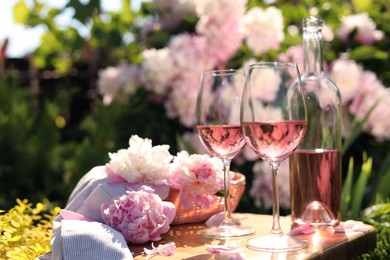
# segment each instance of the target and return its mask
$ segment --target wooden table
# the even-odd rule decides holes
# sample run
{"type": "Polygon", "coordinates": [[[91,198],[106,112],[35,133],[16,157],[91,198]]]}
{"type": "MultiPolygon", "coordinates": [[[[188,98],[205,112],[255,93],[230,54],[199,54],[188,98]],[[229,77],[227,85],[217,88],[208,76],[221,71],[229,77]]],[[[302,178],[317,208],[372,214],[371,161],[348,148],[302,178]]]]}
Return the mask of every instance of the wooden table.
{"type": "MultiPolygon", "coordinates": [[[[376,233],[374,228],[370,226],[370,230],[366,232],[340,233],[334,233],[332,228],[317,228],[315,233],[307,235],[300,235],[296,237],[308,240],[308,248],[297,251],[285,253],[275,253],[261,252],[248,249],[245,245],[247,239],[218,240],[214,240],[203,238],[200,234],[201,230],[206,226],[202,223],[173,226],[168,233],[163,235],[163,239],[154,245],[156,246],[160,243],[166,243],[172,241],[176,243],[176,248],[175,255],[169,257],[163,256],[143,256],[142,254],[144,247],[151,249],[150,243],[142,245],[130,246],[136,260],[143,259],[170,259],[205,260],[216,259],[213,254],[208,253],[205,248],[207,244],[218,245],[235,245],[244,248],[246,259],[350,259],[375,248],[376,244],[376,233]]],[[[242,214],[234,214],[235,217],[240,217],[242,225],[253,227],[256,231],[256,235],[264,235],[268,233],[271,227],[272,221],[272,216],[268,215],[242,214]]],[[[284,232],[287,233],[291,227],[291,217],[280,217],[281,225],[284,232]]]]}

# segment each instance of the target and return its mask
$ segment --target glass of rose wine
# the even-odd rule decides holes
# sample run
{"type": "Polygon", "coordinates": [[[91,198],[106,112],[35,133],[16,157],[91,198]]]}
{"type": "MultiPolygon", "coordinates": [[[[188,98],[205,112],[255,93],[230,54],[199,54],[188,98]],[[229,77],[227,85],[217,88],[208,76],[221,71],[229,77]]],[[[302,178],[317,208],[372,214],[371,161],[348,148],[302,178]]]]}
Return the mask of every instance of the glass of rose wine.
{"type": "Polygon", "coordinates": [[[242,92],[245,82],[245,73],[243,70],[228,69],[224,70],[208,70],[203,72],[201,76],[196,106],[196,122],[195,130],[201,142],[210,154],[221,159],[223,163],[224,179],[224,218],[221,225],[207,228],[201,233],[205,237],[215,239],[225,239],[246,237],[254,233],[254,229],[240,225],[232,218],[229,200],[230,196],[230,167],[231,161],[241,150],[245,145],[240,124],[240,107],[242,92]]]}
{"type": "Polygon", "coordinates": [[[272,175],[273,224],[270,233],[266,235],[250,238],[247,242],[247,247],[254,250],[273,252],[284,252],[298,250],[307,247],[307,241],[294,238],[284,234],[281,228],[279,220],[280,215],[279,208],[278,173],[279,164],[289,156],[301,143],[305,134],[307,123],[306,107],[301,84],[300,77],[297,65],[293,63],[275,62],[261,62],[250,66],[247,73],[246,82],[243,92],[240,115],[240,119],[244,138],[248,146],[253,149],[258,156],[270,164],[272,175]]]}

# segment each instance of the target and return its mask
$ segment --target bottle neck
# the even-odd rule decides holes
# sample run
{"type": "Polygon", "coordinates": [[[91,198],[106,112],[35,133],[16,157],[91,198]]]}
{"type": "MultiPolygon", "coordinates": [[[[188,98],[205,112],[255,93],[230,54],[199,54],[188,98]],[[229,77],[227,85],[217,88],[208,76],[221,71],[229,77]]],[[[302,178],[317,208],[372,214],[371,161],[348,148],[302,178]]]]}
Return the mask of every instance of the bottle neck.
{"type": "Polygon", "coordinates": [[[320,27],[314,27],[304,29],[303,36],[304,60],[304,65],[303,74],[307,76],[316,75],[321,75],[323,71],[323,64],[322,41],[322,32],[320,27]]]}

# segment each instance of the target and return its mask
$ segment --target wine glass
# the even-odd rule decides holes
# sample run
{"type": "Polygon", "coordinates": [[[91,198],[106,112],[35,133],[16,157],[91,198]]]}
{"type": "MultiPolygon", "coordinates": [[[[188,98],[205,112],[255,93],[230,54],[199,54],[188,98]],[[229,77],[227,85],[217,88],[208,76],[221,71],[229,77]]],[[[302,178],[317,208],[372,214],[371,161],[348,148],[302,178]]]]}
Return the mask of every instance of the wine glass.
{"type": "Polygon", "coordinates": [[[275,62],[262,62],[250,66],[247,73],[246,82],[242,98],[240,117],[244,138],[248,146],[253,149],[258,156],[269,163],[272,172],[273,208],[273,222],[271,231],[268,235],[253,237],[247,241],[247,247],[258,251],[279,252],[284,252],[302,249],[308,245],[306,241],[290,237],[284,234],[280,226],[279,216],[278,166],[285,159],[299,146],[303,139],[307,125],[306,107],[303,95],[299,72],[297,65],[293,63],[275,62]]]}
{"type": "Polygon", "coordinates": [[[229,200],[230,196],[229,192],[230,188],[230,167],[231,161],[240,151],[245,146],[239,117],[242,92],[245,82],[245,72],[242,70],[229,69],[225,70],[209,70],[202,72],[196,106],[196,118],[197,122],[195,128],[197,134],[201,142],[210,154],[221,159],[223,163],[224,177],[224,217],[223,221],[219,226],[206,228],[201,234],[205,237],[215,239],[224,239],[244,237],[255,233],[253,228],[241,226],[232,218],[231,213],[229,200]]]}

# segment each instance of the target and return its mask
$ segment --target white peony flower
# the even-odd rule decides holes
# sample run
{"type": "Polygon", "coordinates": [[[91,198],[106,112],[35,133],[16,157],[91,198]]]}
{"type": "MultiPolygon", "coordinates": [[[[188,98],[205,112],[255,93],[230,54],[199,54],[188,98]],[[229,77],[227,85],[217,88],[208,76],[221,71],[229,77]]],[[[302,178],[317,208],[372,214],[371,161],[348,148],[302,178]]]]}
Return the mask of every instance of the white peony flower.
{"type": "Polygon", "coordinates": [[[267,102],[271,102],[275,100],[277,93],[279,89],[280,82],[280,78],[276,72],[272,70],[261,70],[253,69],[251,73],[250,87],[253,97],[259,98],[262,101],[267,102]]]}
{"type": "Polygon", "coordinates": [[[197,93],[198,80],[187,81],[184,80],[178,81],[174,84],[176,84],[173,89],[169,96],[169,98],[164,105],[166,109],[168,118],[172,118],[179,117],[182,124],[187,127],[191,127],[195,125],[196,120],[195,119],[195,112],[197,93]]]}
{"type": "Polygon", "coordinates": [[[377,41],[382,39],[384,37],[384,33],[382,31],[376,30],[376,25],[366,12],[354,15],[346,16],[341,19],[341,25],[337,33],[338,37],[345,42],[348,41],[348,38],[351,32],[356,29],[357,31],[354,40],[359,43],[368,45],[372,44],[377,41]]]}
{"type": "Polygon", "coordinates": [[[105,69],[99,71],[99,76],[97,84],[97,89],[99,94],[103,95],[103,103],[107,105],[115,101],[122,102],[132,96],[140,86],[140,69],[133,65],[120,65],[116,67],[109,67],[105,69]]]}
{"type": "Polygon", "coordinates": [[[143,61],[142,66],[144,74],[143,75],[143,80],[147,89],[159,95],[165,95],[168,91],[171,85],[174,76],[179,72],[175,66],[171,56],[170,50],[168,48],[158,49],[150,49],[143,51],[142,55],[143,57],[143,61]]]}
{"type": "Polygon", "coordinates": [[[215,19],[221,20],[225,19],[230,16],[234,16],[238,17],[245,13],[246,0],[196,0],[197,4],[196,5],[196,10],[198,15],[202,20],[202,17],[212,17],[215,19]]]}
{"type": "Polygon", "coordinates": [[[271,49],[276,49],[277,51],[280,47],[280,43],[284,41],[284,31],[283,16],[281,11],[275,7],[272,6],[264,10],[264,9],[257,7],[255,7],[249,10],[243,18],[242,24],[243,28],[244,35],[246,38],[246,43],[249,49],[251,49],[255,55],[260,55],[266,52],[271,49]]]}
{"type": "Polygon", "coordinates": [[[169,145],[164,145],[152,146],[152,141],[149,139],[143,139],[136,135],[132,135],[129,141],[129,147],[126,149],[122,149],[114,153],[109,153],[110,161],[106,166],[111,175],[119,176],[130,184],[137,183],[146,183],[158,185],[167,184],[168,177],[166,171],[173,157],[169,152],[169,145]]]}

